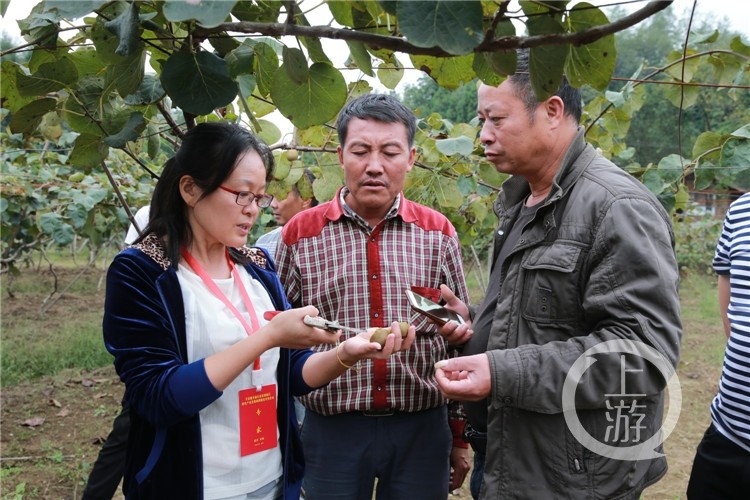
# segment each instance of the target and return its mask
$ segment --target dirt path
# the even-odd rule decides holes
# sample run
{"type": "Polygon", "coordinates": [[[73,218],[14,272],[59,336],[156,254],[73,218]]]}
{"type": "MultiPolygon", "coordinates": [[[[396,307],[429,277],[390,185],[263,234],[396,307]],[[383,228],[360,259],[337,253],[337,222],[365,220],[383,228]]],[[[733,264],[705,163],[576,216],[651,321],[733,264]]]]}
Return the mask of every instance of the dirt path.
{"type": "MultiPolygon", "coordinates": [[[[2,498],[43,499],[79,499],[92,464],[111,427],[112,420],[119,413],[123,387],[111,366],[92,371],[86,372],[66,370],[54,376],[3,388],[0,394],[0,489],[2,498]]],[[[706,320],[694,319],[689,311],[716,305],[695,303],[700,295],[690,290],[683,290],[684,331],[682,356],[678,373],[682,388],[682,411],[676,428],[665,444],[670,467],[666,477],[644,492],[643,499],[673,500],[683,498],[696,446],[709,422],[709,404],[716,391],[722,356],[724,339],[719,320],[711,318],[711,314],[703,314],[706,320]]],[[[468,500],[468,479],[464,486],[452,499],[468,500]]],[[[52,314],[47,317],[45,329],[59,319],[52,314]]],[[[7,306],[3,304],[3,314],[8,314],[7,306]]]]}
{"type": "MultiPolygon", "coordinates": [[[[112,420],[120,410],[120,400],[123,389],[112,368],[108,367],[88,373],[68,372],[51,378],[2,390],[2,415],[0,420],[2,455],[2,485],[3,497],[14,490],[23,492],[25,498],[64,499],[79,498],[90,468],[110,428],[112,420]]],[[[695,447],[708,423],[708,405],[715,391],[716,370],[691,364],[682,367],[683,413],[675,430],[665,444],[671,470],[666,477],[643,494],[646,499],[683,499],[695,447]]],[[[451,498],[469,499],[468,489],[464,487],[451,498]]]]}

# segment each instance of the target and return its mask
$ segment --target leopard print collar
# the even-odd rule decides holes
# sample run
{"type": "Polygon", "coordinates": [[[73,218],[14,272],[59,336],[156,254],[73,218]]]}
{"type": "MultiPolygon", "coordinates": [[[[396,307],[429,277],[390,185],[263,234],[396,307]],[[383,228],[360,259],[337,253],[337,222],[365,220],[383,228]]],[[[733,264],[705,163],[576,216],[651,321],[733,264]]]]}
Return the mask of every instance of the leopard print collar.
{"type": "MultiPolygon", "coordinates": [[[[149,234],[140,242],[132,246],[140,250],[159,265],[164,271],[168,270],[171,265],[170,261],[166,255],[163,244],[160,239],[153,234],[149,234]]],[[[268,262],[261,249],[244,246],[234,249],[256,265],[264,269],[268,269],[268,262]]]]}

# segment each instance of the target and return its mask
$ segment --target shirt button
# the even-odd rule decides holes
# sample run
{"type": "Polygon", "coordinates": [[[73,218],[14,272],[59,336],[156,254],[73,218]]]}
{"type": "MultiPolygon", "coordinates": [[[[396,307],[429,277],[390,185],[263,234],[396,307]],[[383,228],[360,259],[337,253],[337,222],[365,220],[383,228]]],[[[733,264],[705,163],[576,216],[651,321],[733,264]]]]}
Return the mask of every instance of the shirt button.
{"type": "Polygon", "coordinates": [[[379,316],[379,312],[378,314],[377,312],[373,314],[374,319],[375,318],[378,318],[379,316]]]}
{"type": "Polygon", "coordinates": [[[512,404],[513,401],[511,397],[507,396],[503,398],[502,401],[503,404],[508,405],[512,404]]]}
{"type": "Polygon", "coordinates": [[[503,230],[498,230],[497,234],[501,236],[505,233],[504,232],[503,230]]]}
{"type": "Polygon", "coordinates": [[[370,241],[374,243],[375,242],[375,238],[371,238],[370,241]]]}
{"type": "Polygon", "coordinates": [[[376,390],[378,391],[382,391],[383,389],[381,385],[377,385],[379,386],[376,386],[376,390]]]}
{"type": "Polygon", "coordinates": [[[377,275],[375,274],[373,274],[372,277],[373,280],[377,279],[377,275]]]}

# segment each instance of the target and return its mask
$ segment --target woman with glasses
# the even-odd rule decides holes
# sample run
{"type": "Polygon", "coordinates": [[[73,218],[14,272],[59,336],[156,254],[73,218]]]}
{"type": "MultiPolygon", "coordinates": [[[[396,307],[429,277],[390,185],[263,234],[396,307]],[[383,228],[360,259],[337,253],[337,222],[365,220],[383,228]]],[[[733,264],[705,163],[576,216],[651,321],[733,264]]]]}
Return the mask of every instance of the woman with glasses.
{"type": "Polygon", "coordinates": [[[254,135],[235,124],[206,122],[189,130],[175,156],[166,163],[152,197],[149,222],[141,238],[116,256],[108,271],[103,330],[107,349],[114,355],[117,372],[126,385],[131,421],[123,489],[127,498],[248,499],[299,498],[303,464],[292,398],[324,385],[364,358],[383,358],[412,346],[414,327],[403,340],[395,323],[384,348],[370,340],[372,329],[337,345],[336,349],[313,354],[309,346],[337,343],[340,333],[309,326],[304,321],[319,314],[313,306],[291,309],[267,252],[245,246],[247,236],[260,211],[273,200],[264,190],[274,165],[270,149],[254,135]]]}

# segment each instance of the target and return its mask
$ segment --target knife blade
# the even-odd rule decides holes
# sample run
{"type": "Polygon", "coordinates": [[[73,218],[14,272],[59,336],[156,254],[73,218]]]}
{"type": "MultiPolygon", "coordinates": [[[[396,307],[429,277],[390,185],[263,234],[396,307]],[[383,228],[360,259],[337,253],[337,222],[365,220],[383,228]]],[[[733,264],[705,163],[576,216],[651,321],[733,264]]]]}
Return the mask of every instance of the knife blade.
{"type": "MultiPolygon", "coordinates": [[[[314,317],[307,315],[303,318],[303,321],[306,325],[324,329],[331,332],[335,332],[339,330],[360,333],[361,330],[341,325],[337,322],[327,320],[321,317],[314,317]]],[[[268,322],[274,317],[283,311],[266,311],[263,316],[268,322]]]]}
{"type": "Polygon", "coordinates": [[[321,317],[317,317],[305,316],[303,320],[306,325],[315,327],[320,328],[327,330],[331,332],[335,332],[339,330],[352,332],[356,333],[360,333],[361,331],[354,328],[348,327],[341,325],[337,322],[327,320],[321,317]]]}

